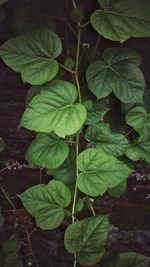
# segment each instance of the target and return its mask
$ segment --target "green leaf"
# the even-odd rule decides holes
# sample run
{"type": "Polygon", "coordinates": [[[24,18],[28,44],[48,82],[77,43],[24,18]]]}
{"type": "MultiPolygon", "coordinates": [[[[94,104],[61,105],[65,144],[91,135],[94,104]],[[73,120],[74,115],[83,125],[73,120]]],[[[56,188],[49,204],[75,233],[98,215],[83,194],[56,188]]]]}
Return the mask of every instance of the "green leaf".
{"type": "Polygon", "coordinates": [[[23,267],[23,263],[22,262],[19,258],[18,254],[13,253],[9,253],[11,254],[7,255],[7,258],[6,256],[4,267],[23,267]]]}
{"type": "Polygon", "coordinates": [[[144,92],[143,103],[144,107],[148,113],[149,111],[150,113],[150,89],[149,89],[144,92]]]}
{"type": "Polygon", "coordinates": [[[101,60],[97,60],[90,65],[86,73],[86,77],[89,89],[98,99],[103,98],[107,96],[112,92],[114,93],[116,97],[120,99],[123,102],[128,103],[132,103],[136,102],[143,97],[145,83],[143,75],[138,66],[140,62],[139,56],[133,51],[129,49],[123,48],[109,48],[104,51],[101,60]]]}
{"type": "Polygon", "coordinates": [[[53,60],[60,55],[62,50],[62,46],[60,38],[55,33],[48,29],[41,28],[31,33],[13,38],[4,43],[0,48],[0,55],[5,63],[10,67],[16,71],[21,73],[23,81],[30,83],[34,85],[39,85],[51,80],[55,77],[58,71],[58,64],[56,60],[53,60]]]}
{"type": "Polygon", "coordinates": [[[87,117],[86,124],[88,125],[96,123],[103,120],[103,118],[109,110],[110,109],[106,106],[105,101],[101,100],[97,101],[96,101],[91,108],[87,113],[87,117]]]}
{"type": "Polygon", "coordinates": [[[79,169],[82,172],[78,175],[77,180],[77,185],[80,191],[81,191],[88,195],[93,196],[103,195],[103,193],[109,189],[114,187],[126,180],[128,176],[132,171],[127,165],[122,162],[118,160],[113,156],[108,154],[102,150],[94,148],[90,148],[80,153],[77,159],[77,165],[79,169]]]}
{"type": "Polygon", "coordinates": [[[150,113],[147,113],[145,109],[144,108],[139,106],[140,107],[134,107],[131,111],[130,110],[126,116],[126,123],[132,127],[133,127],[134,130],[139,134],[141,139],[145,139],[150,137],[150,113]]]}
{"type": "Polygon", "coordinates": [[[81,265],[88,266],[95,264],[101,259],[104,253],[104,244],[106,240],[108,233],[108,228],[109,224],[108,220],[106,216],[93,216],[95,217],[90,217],[77,222],[72,223],[66,230],[65,234],[64,239],[65,248],[72,254],[76,253],[77,255],[77,259],[81,265]]]}
{"type": "Polygon", "coordinates": [[[74,149],[70,149],[68,157],[66,159],[60,167],[56,169],[51,170],[47,170],[47,172],[49,175],[53,175],[53,178],[57,180],[61,181],[67,185],[71,185],[75,183],[76,175],[76,166],[75,162],[76,158],[76,154],[74,149]]]}
{"type": "Polygon", "coordinates": [[[149,140],[144,140],[137,142],[134,143],[130,145],[127,149],[125,153],[127,157],[134,161],[143,160],[149,163],[150,163],[150,140],[148,139],[149,140]]]}
{"type": "Polygon", "coordinates": [[[103,5],[104,0],[100,1],[105,9],[103,10],[96,10],[91,16],[90,21],[94,29],[101,35],[106,38],[110,40],[116,41],[123,42],[127,40],[131,37],[150,37],[150,6],[146,0],[140,1],[142,0],[120,0],[104,1],[108,4],[103,5]]]}
{"type": "Polygon", "coordinates": [[[71,195],[69,190],[62,182],[53,180],[48,183],[48,185],[41,184],[32,187],[27,190],[20,195],[19,196],[24,206],[33,217],[35,217],[36,222],[39,227],[45,230],[53,229],[58,227],[63,221],[65,216],[64,209],[65,208],[70,204],[71,200],[71,195]]]}
{"type": "Polygon", "coordinates": [[[5,218],[4,220],[4,216],[0,213],[0,230],[4,224],[5,218]]]}
{"type": "Polygon", "coordinates": [[[34,97],[27,107],[22,117],[21,122],[21,126],[25,127],[25,128],[39,132],[43,132],[48,133],[54,131],[58,136],[63,137],[76,133],[82,126],[86,119],[86,110],[82,104],[76,103],[74,104],[77,98],[77,92],[75,86],[71,83],[65,81],[53,80],[49,86],[49,90],[42,90],[40,94],[34,97]]]}
{"type": "Polygon", "coordinates": [[[129,146],[129,142],[128,141],[122,134],[118,133],[112,132],[110,127],[108,123],[100,122],[102,123],[94,124],[92,125],[87,128],[85,136],[87,141],[91,143],[87,146],[90,147],[100,148],[102,149],[107,153],[117,157],[120,156],[122,156],[125,152],[126,148],[129,146]]]}
{"type": "Polygon", "coordinates": [[[109,256],[105,262],[104,267],[148,267],[148,264],[150,260],[150,258],[146,256],[138,254],[134,252],[130,252],[128,253],[123,253],[116,257],[109,256]]]}
{"type": "Polygon", "coordinates": [[[30,102],[36,95],[40,94],[41,90],[41,86],[32,86],[28,91],[26,97],[26,107],[30,102]]]}
{"type": "Polygon", "coordinates": [[[6,145],[3,139],[0,137],[0,152],[6,148],[6,145]]]}
{"type": "Polygon", "coordinates": [[[18,253],[21,247],[21,245],[18,234],[14,234],[4,243],[3,248],[3,249],[6,255],[8,255],[10,253],[18,253]]]}
{"type": "Polygon", "coordinates": [[[31,165],[36,166],[40,166],[44,168],[56,168],[60,166],[68,156],[68,146],[64,141],[54,134],[49,134],[39,133],[32,143],[28,149],[26,155],[26,159],[31,165]]]}
{"type": "Polygon", "coordinates": [[[108,190],[108,194],[112,196],[113,197],[120,198],[123,194],[125,190],[127,182],[125,181],[124,181],[115,187],[108,190]]]}

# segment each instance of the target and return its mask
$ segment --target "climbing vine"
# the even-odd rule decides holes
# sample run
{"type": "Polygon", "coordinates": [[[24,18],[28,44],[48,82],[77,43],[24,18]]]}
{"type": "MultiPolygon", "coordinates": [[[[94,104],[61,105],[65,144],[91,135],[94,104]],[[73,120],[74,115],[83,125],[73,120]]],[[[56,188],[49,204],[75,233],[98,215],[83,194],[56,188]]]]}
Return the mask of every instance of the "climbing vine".
{"type": "MultiPolygon", "coordinates": [[[[101,196],[106,192],[117,197],[123,193],[128,176],[133,172],[132,162],[142,159],[150,163],[150,107],[147,101],[150,91],[146,87],[144,77],[140,68],[141,58],[135,51],[121,46],[108,48],[104,50],[102,54],[98,51],[99,36],[106,38],[110,40],[122,43],[132,37],[150,37],[150,5],[147,0],[140,1],[136,0],[98,0],[99,9],[93,12],[88,22],[84,21],[84,9],[74,0],[72,0],[72,8],[70,12],[72,24],[65,18],[53,17],[43,23],[39,19],[18,35],[5,42],[0,48],[0,56],[7,65],[17,72],[21,73],[22,80],[32,85],[28,92],[26,100],[26,107],[21,119],[19,126],[35,132],[36,136],[26,152],[26,160],[33,166],[44,168],[51,178],[48,184],[41,184],[31,187],[18,196],[27,210],[35,219],[38,226],[46,231],[59,227],[63,222],[65,218],[71,218],[71,223],[66,229],[64,236],[64,245],[67,251],[74,255],[73,267],[76,267],[78,263],[84,266],[94,265],[101,260],[105,252],[105,245],[109,228],[109,216],[95,214],[93,202],[94,197],[101,196]],[[74,34],[77,39],[77,43],[74,54],[70,52],[69,45],[65,47],[54,26],[51,19],[62,20],[74,34]],[[115,97],[120,103],[123,113],[123,127],[115,132],[106,117],[111,111],[110,96],[115,97]],[[93,54],[86,58],[87,66],[82,67],[82,60],[87,53],[86,49],[82,42],[82,33],[91,24],[98,36],[97,42],[93,54]],[[86,203],[91,208],[91,216],[80,219],[78,213],[82,214],[82,209],[86,203]],[[65,58],[61,56],[65,50],[65,58]]],[[[143,267],[148,265],[149,258],[135,253],[111,254],[104,263],[104,266],[122,267],[122,261],[125,267],[137,265],[143,267]]]]}

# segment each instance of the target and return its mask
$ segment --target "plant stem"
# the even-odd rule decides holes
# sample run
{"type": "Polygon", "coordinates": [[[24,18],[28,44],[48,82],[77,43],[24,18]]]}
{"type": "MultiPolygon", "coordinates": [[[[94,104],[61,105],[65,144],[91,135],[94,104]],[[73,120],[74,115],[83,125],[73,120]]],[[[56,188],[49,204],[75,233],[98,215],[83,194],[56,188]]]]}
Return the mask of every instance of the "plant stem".
{"type": "Polygon", "coordinates": [[[11,200],[10,196],[9,195],[2,186],[1,184],[0,187],[0,188],[5,197],[10,204],[13,208],[13,211],[17,210],[16,209],[12,201],[11,200]]]}

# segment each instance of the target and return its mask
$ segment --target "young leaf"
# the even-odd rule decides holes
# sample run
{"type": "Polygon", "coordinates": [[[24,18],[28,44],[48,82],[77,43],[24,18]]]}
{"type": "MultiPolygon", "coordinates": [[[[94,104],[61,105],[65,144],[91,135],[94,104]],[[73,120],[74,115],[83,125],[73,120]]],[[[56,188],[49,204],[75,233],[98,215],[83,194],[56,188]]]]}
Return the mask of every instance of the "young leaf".
{"type": "Polygon", "coordinates": [[[23,267],[23,263],[22,262],[19,258],[18,254],[14,253],[11,253],[7,255],[5,261],[5,263],[3,267],[23,267]]]}
{"type": "Polygon", "coordinates": [[[109,48],[104,51],[101,60],[97,60],[90,65],[86,73],[86,77],[89,89],[98,99],[103,98],[107,96],[112,92],[114,93],[116,97],[120,99],[123,102],[128,103],[132,103],[136,102],[143,97],[145,83],[143,75],[138,66],[140,62],[139,56],[133,51],[129,49],[123,48],[109,48]]]}
{"type": "Polygon", "coordinates": [[[70,204],[71,200],[71,195],[69,190],[62,182],[53,180],[48,183],[48,185],[41,184],[32,187],[27,190],[20,195],[19,196],[19,197],[23,203],[24,206],[35,219],[38,226],[43,229],[45,230],[57,228],[63,221],[65,216],[64,209],[65,208],[70,204]]]}
{"type": "Polygon", "coordinates": [[[103,195],[103,193],[109,189],[114,187],[126,180],[128,176],[132,171],[127,165],[122,162],[118,160],[113,156],[108,154],[102,150],[94,148],[90,148],[80,153],[77,159],[77,165],[79,169],[82,172],[78,175],[77,179],[77,183],[79,190],[90,196],[94,196],[103,195]]]}
{"type": "Polygon", "coordinates": [[[36,166],[40,166],[44,168],[56,168],[60,166],[68,156],[68,146],[64,141],[54,134],[49,134],[39,133],[32,143],[28,149],[26,155],[26,159],[31,165],[36,166]]]}
{"type": "Polygon", "coordinates": [[[68,156],[61,166],[59,168],[51,170],[47,170],[47,172],[49,175],[53,175],[53,178],[57,180],[61,181],[67,185],[71,185],[75,183],[76,175],[76,163],[75,165],[76,154],[74,149],[70,149],[69,155],[68,156]]]}
{"type": "Polygon", "coordinates": [[[58,80],[53,80],[49,86],[49,90],[42,90],[40,94],[34,97],[27,107],[22,117],[21,122],[21,126],[25,127],[25,128],[39,132],[43,132],[48,133],[54,131],[58,136],[63,137],[76,133],[82,126],[86,119],[86,110],[82,104],[76,103],[74,104],[77,98],[77,92],[75,87],[72,83],[64,81],[58,80]]]}
{"type": "Polygon", "coordinates": [[[144,140],[137,142],[134,143],[130,145],[127,149],[125,153],[127,157],[134,161],[143,160],[149,163],[150,163],[150,140],[148,139],[149,140],[144,140]]]}
{"type": "Polygon", "coordinates": [[[89,111],[88,109],[86,123],[87,125],[94,124],[101,121],[105,115],[109,110],[109,109],[106,105],[105,101],[102,100],[96,101],[93,105],[89,111]]]}
{"type": "Polygon", "coordinates": [[[90,217],[77,222],[72,223],[66,230],[65,234],[64,239],[65,248],[72,254],[76,253],[77,255],[77,259],[81,265],[88,266],[95,264],[101,259],[104,253],[104,244],[106,240],[108,233],[108,228],[109,224],[108,221],[107,216],[93,216],[95,217],[90,217]]]}
{"type": "Polygon", "coordinates": [[[5,254],[14,253],[18,253],[21,247],[21,242],[20,244],[19,236],[17,234],[13,234],[4,244],[3,247],[3,251],[4,249],[5,254]]]}
{"type": "Polygon", "coordinates": [[[100,122],[102,123],[94,124],[92,125],[87,128],[85,136],[87,141],[91,143],[87,146],[90,147],[100,148],[102,149],[107,153],[117,157],[123,155],[126,149],[129,145],[129,143],[128,141],[122,134],[118,133],[112,132],[110,127],[108,123],[100,122]]]}
{"type": "Polygon", "coordinates": [[[130,110],[126,116],[126,123],[132,127],[133,127],[135,131],[139,134],[141,139],[145,139],[150,137],[150,113],[147,113],[145,109],[144,108],[139,106],[140,107],[134,107],[131,111],[130,110]]]}
{"type": "Polygon", "coordinates": [[[100,0],[100,1],[105,9],[103,10],[96,10],[91,16],[90,20],[93,27],[99,34],[106,38],[110,40],[116,41],[123,42],[127,40],[131,37],[150,37],[150,6],[146,0],[141,1],[141,0],[119,0],[108,1],[100,0]],[[103,5],[106,1],[107,5],[103,5]]]}
{"type": "Polygon", "coordinates": [[[114,256],[113,258],[113,254],[110,254],[110,255],[106,260],[104,264],[104,267],[137,267],[148,267],[148,264],[150,260],[150,258],[146,256],[138,254],[134,252],[130,252],[128,253],[121,253],[118,257],[114,256]]]}
{"type": "Polygon", "coordinates": [[[30,83],[34,85],[39,85],[51,80],[55,77],[58,71],[58,64],[56,60],[53,60],[60,55],[62,50],[62,46],[60,38],[55,33],[48,29],[41,28],[31,33],[13,38],[4,43],[0,48],[0,55],[5,63],[10,67],[16,71],[21,73],[23,81],[30,83]]]}

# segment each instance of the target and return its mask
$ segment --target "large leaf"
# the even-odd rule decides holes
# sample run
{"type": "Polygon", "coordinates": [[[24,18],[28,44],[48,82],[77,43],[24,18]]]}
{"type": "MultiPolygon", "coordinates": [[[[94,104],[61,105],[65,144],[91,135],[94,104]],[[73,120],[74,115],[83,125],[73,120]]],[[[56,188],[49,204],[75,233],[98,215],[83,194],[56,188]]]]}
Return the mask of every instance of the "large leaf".
{"type": "Polygon", "coordinates": [[[35,166],[40,166],[46,168],[56,168],[60,166],[64,161],[67,158],[69,150],[68,151],[68,146],[64,141],[54,134],[49,134],[39,133],[28,149],[26,155],[26,160],[31,164],[35,166]]]}
{"type": "Polygon", "coordinates": [[[135,131],[139,134],[141,139],[149,138],[150,136],[150,113],[147,113],[145,109],[144,108],[139,106],[140,107],[134,107],[131,111],[130,110],[126,116],[126,123],[134,128],[135,131]]]}
{"type": "Polygon", "coordinates": [[[34,85],[39,85],[51,80],[55,77],[58,71],[58,64],[56,60],[53,60],[59,56],[62,50],[62,46],[60,38],[55,33],[48,29],[41,28],[41,29],[35,31],[31,33],[13,38],[9,40],[0,47],[0,55],[5,63],[9,66],[16,71],[21,73],[23,81],[28,82],[34,85]]]}
{"type": "Polygon", "coordinates": [[[64,238],[64,243],[66,248],[69,252],[73,254],[76,253],[77,255],[77,259],[81,265],[88,266],[92,265],[96,263],[100,260],[104,253],[104,244],[106,240],[108,232],[108,227],[109,225],[108,220],[106,216],[93,216],[95,217],[90,217],[77,222],[72,223],[66,230],[64,238]]]}
{"type": "Polygon", "coordinates": [[[86,110],[82,104],[76,103],[74,104],[77,98],[77,92],[75,86],[71,83],[64,81],[55,80],[50,83],[49,90],[42,90],[41,93],[34,97],[27,107],[25,111],[21,120],[21,126],[39,132],[44,132],[48,133],[54,131],[58,136],[63,137],[76,133],[82,126],[86,119],[86,110]]]}
{"type": "Polygon", "coordinates": [[[116,0],[108,1],[100,0],[100,1],[105,9],[103,10],[96,10],[91,16],[90,20],[93,27],[99,34],[108,39],[115,41],[123,42],[127,40],[131,37],[150,37],[150,6],[147,0],[142,0],[144,1],[138,0],[116,0]]]}
{"type": "Polygon", "coordinates": [[[150,139],[146,140],[144,140],[142,141],[136,142],[130,145],[127,149],[125,153],[127,157],[128,157],[132,160],[134,161],[143,160],[149,163],[150,163],[150,139]]]}
{"type": "Polygon", "coordinates": [[[77,159],[77,163],[78,167],[81,172],[78,176],[77,179],[77,184],[79,189],[86,194],[90,195],[91,196],[96,196],[101,195],[107,190],[116,186],[127,179],[128,176],[132,171],[126,164],[118,160],[113,156],[108,154],[102,150],[94,148],[90,148],[80,153],[77,159]]]}
{"type": "Polygon", "coordinates": [[[24,207],[28,210],[35,219],[38,226],[45,230],[57,228],[63,221],[65,216],[64,209],[65,208],[70,204],[71,200],[71,195],[69,190],[62,182],[53,180],[46,185],[42,184],[34,186],[30,188],[21,194],[19,197],[23,203],[24,207]]]}
{"type": "Polygon", "coordinates": [[[150,260],[150,258],[146,256],[138,254],[134,252],[131,252],[127,253],[121,253],[121,254],[117,256],[114,253],[114,258],[112,252],[110,255],[106,260],[104,266],[105,267],[148,267],[148,264],[150,260]]]}
{"type": "Polygon", "coordinates": [[[136,102],[143,97],[145,83],[143,75],[138,66],[140,63],[139,57],[134,51],[124,48],[109,48],[104,51],[101,60],[97,60],[90,65],[87,71],[86,76],[88,86],[91,92],[96,95],[97,99],[103,98],[107,96],[112,92],[114,93],[117,98],[118,98],[123,102],[128,103],[132,103],[136,102]]]}
{"type": "Polygon", "coordinates": [[[86,124],[88,125],[96,123],[102,120],[105,115],[109,110],[109,109],[106,105],[105,101],[101,100],[97,101],[96,101],[91,108],[92,109],[89,109],[87,113],[87,117],[86,124]]]}
{"type": "Polygon", "coordinates": [[[76,154],[74,149],[70,149],[69,155],[68,156],[61,166],[59,168],[55,169],[48,170],[47,172],[49,175],[53,175],[53,178],[61,181],[67,185],[71,185],[75,183],[76,175],[76,163],[75,165],[76,154]]]}
{"type": "Polygon", "coordinates": [[[87,128],[85,137],[88,142],[90,142],[91,143],[87,146],[90,147],[101,148],[107,153],[117,157],[123,155],[126,149],[129,145],[129,143],[128,141],[122,134],[118,133],[112,132],[110,127],[108,123],[100,122],[102,123],[94,124],[92,125],[87,128]]]}

